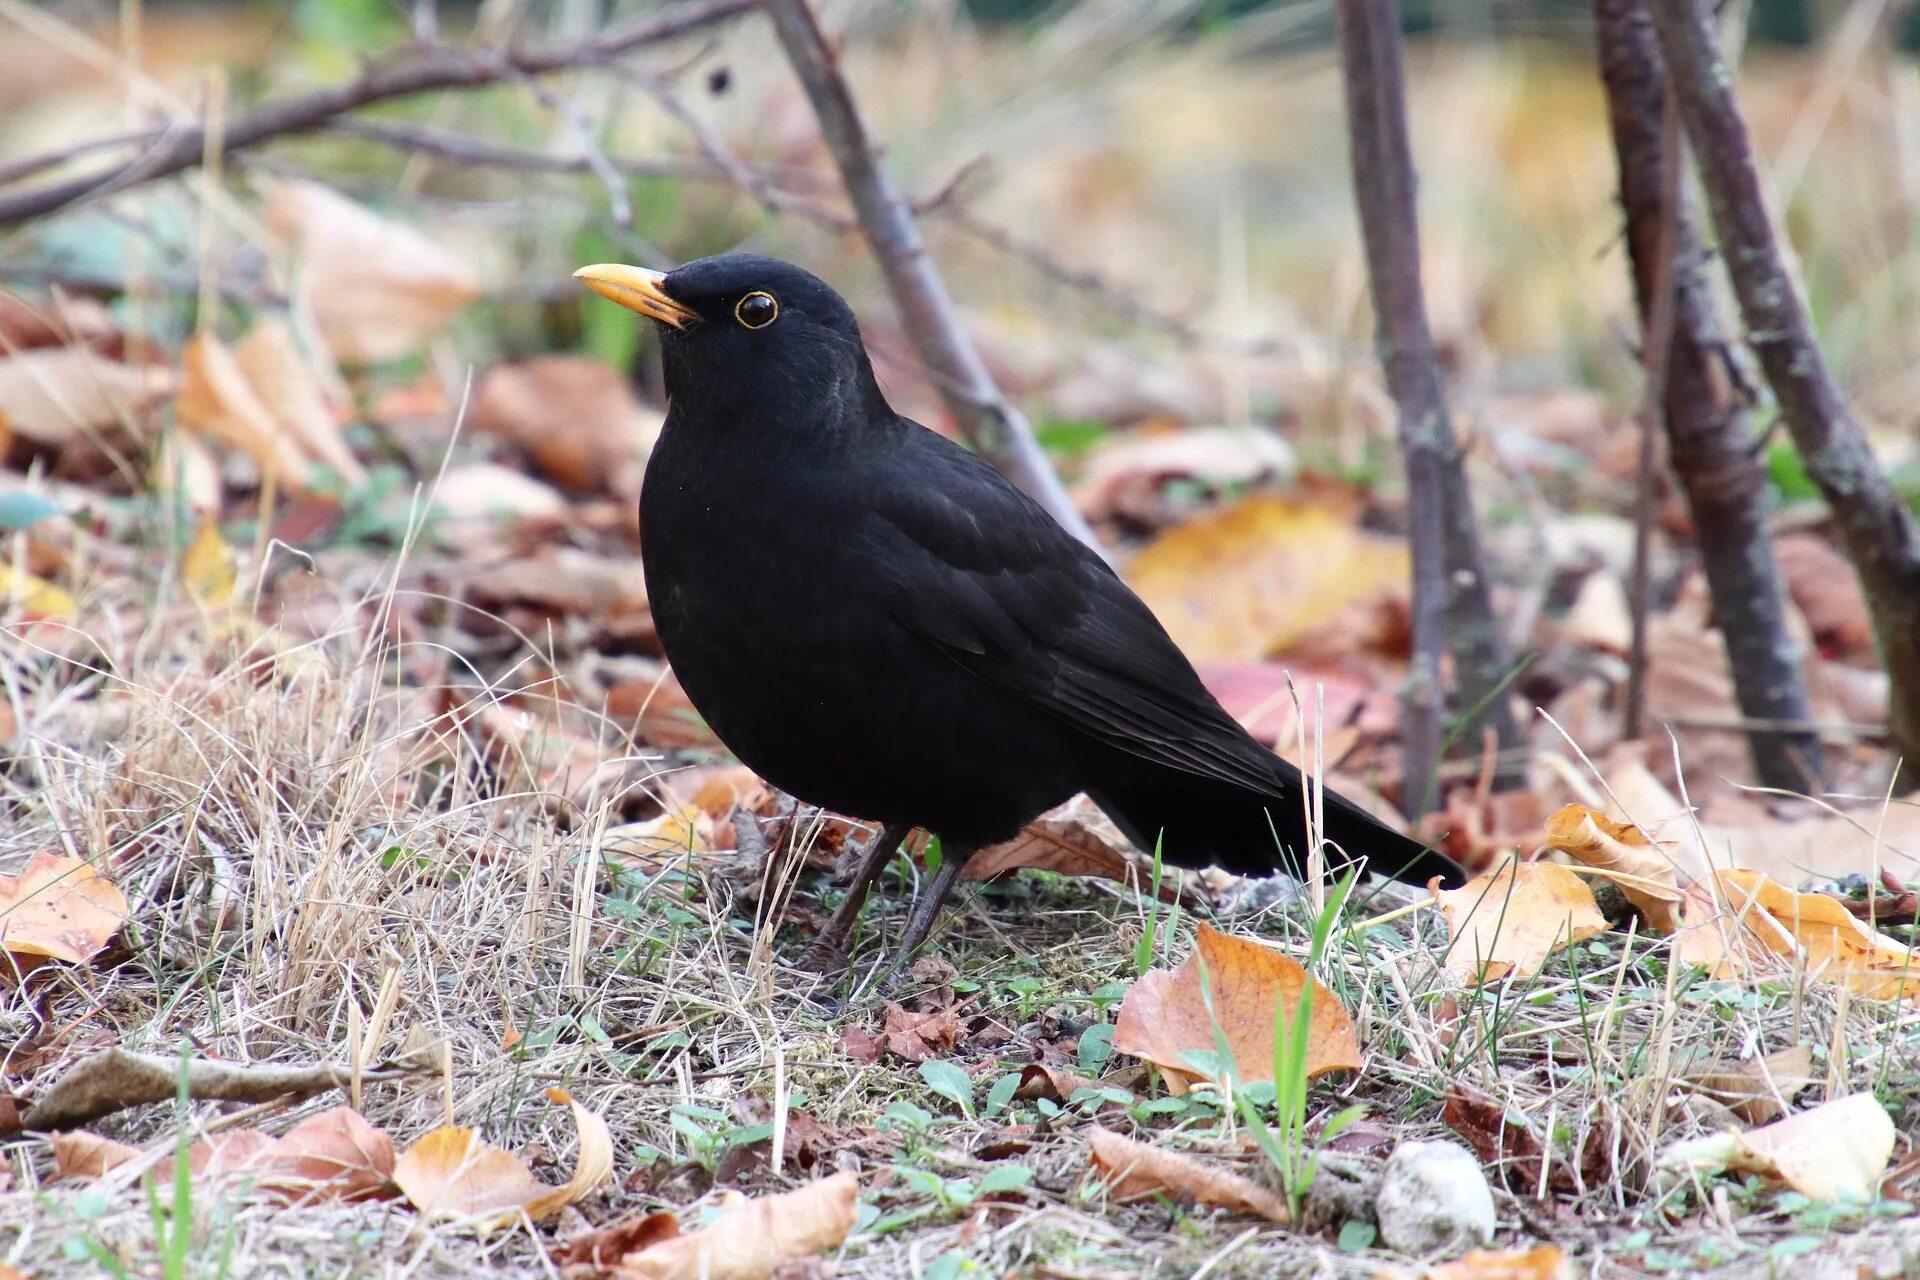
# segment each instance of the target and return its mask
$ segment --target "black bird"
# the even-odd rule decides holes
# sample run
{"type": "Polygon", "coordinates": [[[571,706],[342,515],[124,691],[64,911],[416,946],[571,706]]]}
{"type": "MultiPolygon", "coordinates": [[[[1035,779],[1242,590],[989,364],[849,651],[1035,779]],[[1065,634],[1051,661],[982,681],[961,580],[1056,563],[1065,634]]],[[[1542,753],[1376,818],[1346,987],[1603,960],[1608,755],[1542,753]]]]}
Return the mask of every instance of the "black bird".
{"type": "MultiPolygon", "coordinates": [[[[591,290],[657,323],[670,409],[646,470],[641,501],[642,556],[652,613],[668,660],[696,709],[737,757],[774,785],[812,805],[882,824],[848,896],[808,956],[815,967],[844,963],[846,940],[871,882],[914,827],[940,836],[944,860],[914,905],[892,973],[925,937],[968,856],[1083,790],[1143,849],[1159,844],[1170,865],[1300,875],[1306,839],[1300,772],[1256,741],[1219,705],[1154,615],[1109,567],[985,461],[891,409],[874,375],[854,314],[837,292],[798,266],[754,255],[727,253],[662,273],[606,263],[575,272],[591,290]]],[[[1411,883],[1460,880],[1459,867],[1327,790],[1324,825],[1331,869],[1355,862],[1411,883]]]]}

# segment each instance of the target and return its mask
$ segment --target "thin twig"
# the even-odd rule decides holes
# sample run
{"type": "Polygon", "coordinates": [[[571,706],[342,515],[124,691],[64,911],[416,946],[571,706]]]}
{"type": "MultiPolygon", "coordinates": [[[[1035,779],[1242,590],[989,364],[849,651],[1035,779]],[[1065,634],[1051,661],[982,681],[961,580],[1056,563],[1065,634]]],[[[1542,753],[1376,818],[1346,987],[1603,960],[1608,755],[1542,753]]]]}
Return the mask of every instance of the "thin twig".
{"type": "Polygon", "coordinates": [[[589,119],[577,104],[557,93],[533,76],[521,72],[517,77],[536,98],[559,115],[567,125],[588,168],[600,180],[608,195],[609,214],[615,225],[624,230],[634,227],[634,214],[624,175],[602,148],[589,119]]]}
{"type": "Polygon", "coordinates": [[[905,328],[960,429],[973,446],[1087,545],[1098,548],[1097,539],[1070,499],[1024,416],[1002,396],[960,321],[945,284],[931,259],[910,207],[884,169],[846,81],[807,0],[769,0],[766,6],[782,45],[811,102],[825,140],[836,161],[862,227],[883,272],[905,328]]]}
{"type": "MultiPolygon", "coordinates": [[[[510,79],[605,63],[643,47],[683,35],[752,10],[759,0],[691,0],[577,40],[522,49],[473,48],[439,45],[412,48],[369,66],[353,81],[262,105],[228,122],[222,153],[227,155],[275,137],[316,131],[345,113],[376,103],[439,89],[478,87],[510,79]]],[[[13,225],[84,200],[95,199],[196,166],[201,160],[205,140],[200,127],[185,127],[157,138],[143,155],[65,181],[0,198],[0,226],[13,225]]]]}

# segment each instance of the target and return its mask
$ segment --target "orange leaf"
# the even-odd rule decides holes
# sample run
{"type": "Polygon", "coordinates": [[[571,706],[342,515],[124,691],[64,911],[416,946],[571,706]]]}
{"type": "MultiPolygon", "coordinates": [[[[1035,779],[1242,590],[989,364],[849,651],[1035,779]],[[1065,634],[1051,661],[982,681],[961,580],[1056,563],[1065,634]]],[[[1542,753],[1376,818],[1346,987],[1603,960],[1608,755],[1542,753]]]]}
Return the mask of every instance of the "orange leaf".
{"type": "Polygon", "coordinates": [[[234,351],[238,365],[278,425],[309,456],[331,466],[348,485],[364,484],[367,475],[345,442],[319,378],[301,352],[289,325],[280,317],[268,315],[260,317],[234,351]]]}
{"type": "Polygon", "coordinates": [[[1343,506],[1262,496],[1175,527],[1159,536],[1136,556],[1128,569],[1128,580],[1193,660],[1257,660],[1283,651],[1346,609],[1404,594],[1409,571],[1406,543],[1367,533],[1343,506]]]}
{"type": "Polygon", "coordinates": [[[1284,1225],[1292,1219],[1283,1197],[1241,1175],[1204,1164],[1184,1154],[1151,1146],[1097,1127],[1090,1134],[1090,1167],[1108,1186],[1113,1199],[1124,1201],[1160,1196],[1257,1215],[1284,1225]]]}
{"type": "Polygon", "coordinates": [[[1755,871],[1737,869],[1718,872],[1711,881],[1691,888],[1685,913],[1686,927],[1678,936],[1678,953],[1682,960],[1710,968],[1717,976],[1742,975],[1758,969],[1766,952],[1784,956],[1803,966],[1809,975],[1843,985],[1857,994],[1882,1000],[1920,995],[1920,956],[1898,941],[1872,930],[1852,915],[1840,901],[1824,894],[1800,894],[1755,871]]]}
{"type": "MultiPolygon", "coordinates": [[[[969,880],[987,880],[1022,869],[1044,870],[1067,876],[1101,878],[1144,886],[1151,881],[1151,872],[1076,819],[1047,815],[1028,823],[1014,839],[983,849],[967,860],[962,875],[969,880]]],[[[1178,901],[1178,888],[1163,882],[1159,896],[1163,901],[1178,901]]]]}
{"type": "Polygon", "coordinates": [[[140,1158],[142,1154],[139,1149],[86,1130],[52,1134],[49,1140],[55,1156],[57,1177],[98,1178],[115,1168],[140,1158]]]}
{"type": "MultiPolygon", "coordinates": [[[[214,1179],[252,1171],[261,1155],[274,1145],[274,1138],[260,1130],[248,1128],[214,1134],[193,1143],[188,1152],[189,1169],[194,1177],[214,1179]]],[[[171,1161],[163,1177],[163,1181],[171,1177],[171,1161]]]]}
{"type": "Polygon", "coordinates": [[[625,1255],[620,1264],[623,1271],[646,1280],[768,1280],[786,1262],[809,1257],[844,1243],[857,1218],[858,1181],[852,1173],[841,1173],[788,1192],[752,1200],[735,1200],[711,1225],[689,1233],[672,1236],[625,1255]]]}
{"type": "Polygon", "coordinates": [[[1616,821],[1584,805],[1575,803],[1565,805],[1547,819],[1545,844],[1565,852],[1583,864],[1607,873],[1656,930],[1668,933],[1679,927],[1681,894],[1675,865],[1634,825],[1616,821]]]}
{"type": "Polygon", "coordinates": [[[311,467],[305,453],[283,429],[243,371],[234,354],[209,331],[191,338],[182,351],[183,377],[174,408],[182,424],[220,440],[248,454],[263,473],[276,475],[281,485],[306,488],[311,467]]]}
{"type": "Polygon", "coordinates": [[[482,1231],[510,1223],[524,1215],[535,1220],[544,1219],[596,1189],[612,1170],[612,1137],[603,1120],[559,1089],[548,1091],[549,1100],[570,1106],[580,1137],[580,1149],[572,1179],[556,1188],[537,1181],[522,1160],[481,1140],[473,1130],[457,1126],[441,1126],[416,1141],[394,1164],[393,1179],[406,1197],[428,1217],[472,1220],[482,1231]]]}
{"type": "Polygon", "coordinates": [[[46,958],[82,964],[97,954],[123,925],[129,912],[125,896],[114,884],[81,860],[44,852],[32,857],[19,877],[0,876],[0,947],[14,959],[16,971],[29,970],[46,958]]]}
{"type": "MultiPolygon", "coordinates": [[[[1548,1244],[1524,1250],[1474,1250],[1455,1260],[1424,1270],[1421,1274],[1428,1280],[1558,1280],[1568,1274],[1564,1250],[1559,1246],[1548,1244]]],[[[1375,1274],[1382,1280],[1397,1280],[1410,1274],[1396,1268],[1383,1268],[1375,1274]]]]}
{"type": "Polygon", "coordinates": [[[1113,1039],[1114,1049],[1157,1064],[1165,1072],[1171,1092],[1183,1093],[1190,1082],[1202,1078],[1188,1054],[1216,1052],[1213,1019],[1217,1017],[1235,1061],[1234,1073],[1237,1084],[1271,1080],[1277,1001],[1291,1018],[1309,981],[1313,991],[1307,1058],[1308,1076],[1360,1068],[1360,1054],[1351,1019],[1337,998],[1287,955],[1256,942],[1224,934],[1203,923],[1198,926],[1195,952],[1175,970],[1152,970],[1135,983],[1122,1002],[1113,1039]],[[1200,965],[1204,961],[1211,990],[1213,1014],[1210,1018],[1203,993],[1200,965]]]}
{"type": "Polygon", "coordinates": [[[1449,927],[1449,944],[1442,967],[1464,980],[1491,981],[1512,972],[1524,976],[1537,972],[1547,956],[1565,946],[1604,931],[1607,926],[1585,882],[1568,868],[1547,863],[1524,863],[1510,859],[1494,871],[1475,877],[1457,890],[1434,890],[1449,927]]]}
{"type": "Polygon", "coordinates": [[[392,1137],[373,1126],[355,1109],[341,1105],[303,1120],[256,1159],[254,1167],[260,1171],[261,1183],[283,1196],[304,1201],[327,1199],[352,1200],[371,1198],[388,1192],[395,1174],[396,1160],[392,1137]]]}

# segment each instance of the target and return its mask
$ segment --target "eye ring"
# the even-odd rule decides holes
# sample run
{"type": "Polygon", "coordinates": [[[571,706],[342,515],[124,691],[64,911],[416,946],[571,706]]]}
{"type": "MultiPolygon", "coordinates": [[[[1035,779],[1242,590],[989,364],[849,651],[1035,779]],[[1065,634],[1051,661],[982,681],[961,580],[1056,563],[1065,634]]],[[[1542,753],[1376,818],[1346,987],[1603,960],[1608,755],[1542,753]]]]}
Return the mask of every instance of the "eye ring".
{"type": "Polygon", "coordinates": [[[770,325],[778,318],[780,311],[778,301],[769,293],[762,291],[754,291],[743,296],[736,305],[734,313],[737,322],[744,328],[751,330],[762,329],[770,325]]]}

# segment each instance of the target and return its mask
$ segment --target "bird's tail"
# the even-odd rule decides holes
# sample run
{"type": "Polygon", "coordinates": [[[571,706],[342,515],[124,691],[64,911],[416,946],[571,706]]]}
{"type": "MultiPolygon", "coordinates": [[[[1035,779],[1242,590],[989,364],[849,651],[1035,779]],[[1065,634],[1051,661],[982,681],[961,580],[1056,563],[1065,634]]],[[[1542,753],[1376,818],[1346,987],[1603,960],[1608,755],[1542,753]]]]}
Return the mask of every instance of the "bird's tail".
{"type": "MultiPolygon", "coordinates": [[[[1091,794],[1093,799],[1138,846],[1149,851],[1158,846],[1168,864],[1195,867],[1212,864],[1241,875],[1263,875],[1278,870],[1301,877],[1307,845],[1305,816],[1298,796],[1261,796],[1231,785],[1205,780],[1181,778],[1108,788],[1091,794]]],[[[1325,792],[1323,839],[1338,849],[1328,849],[1327,869],[1335,874],[1356,861],[1372,873],[1423,887],[1438,876],[1444,887],[1456,887],[1466,879],[1461,868],[1449,857],[1385,826],[1362,809],[1329,790],[1325,792]]]]}

